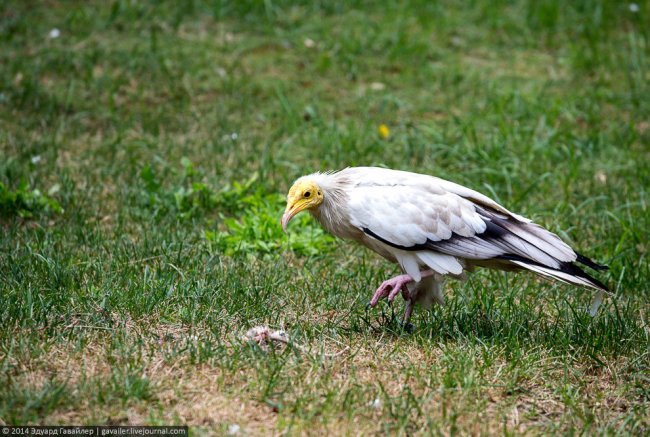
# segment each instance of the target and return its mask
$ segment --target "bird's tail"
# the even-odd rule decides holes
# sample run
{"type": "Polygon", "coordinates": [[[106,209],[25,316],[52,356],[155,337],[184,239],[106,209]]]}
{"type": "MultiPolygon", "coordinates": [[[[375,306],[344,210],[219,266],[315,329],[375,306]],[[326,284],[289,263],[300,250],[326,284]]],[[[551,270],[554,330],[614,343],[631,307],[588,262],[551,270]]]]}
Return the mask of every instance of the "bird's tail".
{"type": "MultiPolygon", "coordinates": [[[[543,277],[555,279],[565,283],[591,288],[598,291],[592,303],[590,310],[590,314],[594,316],[603,298],[604,294],[609,292],[609,288],[597,279],[591,276],[574,263],[570,262],[561,262],[559,268],[553,268],[525,258],[517,256],[506,255],[501,257],[518,266],[531,271],[543,277]]],[[[597,264],[586,257],[579,255],[577,261],[596,270],[607,270],[607,266],[597,264]]]]}

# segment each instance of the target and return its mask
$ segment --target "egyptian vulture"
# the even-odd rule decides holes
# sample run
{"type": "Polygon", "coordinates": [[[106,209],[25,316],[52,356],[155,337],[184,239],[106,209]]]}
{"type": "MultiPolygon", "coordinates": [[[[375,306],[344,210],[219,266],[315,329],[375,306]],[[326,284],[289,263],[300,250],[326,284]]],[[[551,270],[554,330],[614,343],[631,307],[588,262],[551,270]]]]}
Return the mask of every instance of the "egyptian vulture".
{"type": "Polygon", "coordinates": [[[372,308],[384,297],[391,303],[400,292],[407,303],[402,323],[407,324],[416,303],[428,308],[434,302],[444,305],[442,284],[444,277],[463,278],[464,272],[479,267],[507,270],[528,270],[544,277],[598,290],[590,311],[594,315],[607,289],[605,285],[582,270],[578,263],[595,270],[607,269],[575,251],[554,234],[526,218],[511,212],[486,196],[463,186],[432,176],[382,168],[356,167],[335,172],[315,173],[299,178],[289,190],[286,209],[280,223],[284,230],[291,219],[302,210],[308,210],[327,231],[338,237],[358,241],[388,260],[399,264],[403,274],[383,282],[375,292],[369,304],[372,308]]]}

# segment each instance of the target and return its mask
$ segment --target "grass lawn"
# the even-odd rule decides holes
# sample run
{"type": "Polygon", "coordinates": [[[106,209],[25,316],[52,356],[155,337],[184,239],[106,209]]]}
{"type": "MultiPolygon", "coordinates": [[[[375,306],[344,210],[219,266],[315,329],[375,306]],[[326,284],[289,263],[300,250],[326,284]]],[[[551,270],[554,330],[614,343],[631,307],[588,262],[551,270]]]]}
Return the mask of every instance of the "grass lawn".
{"type": "Polygon", "coordinates": [[[641,435],[650,432],[650,303],[650,3],[585,0],[369,2],[336,0],[320,2],[271,1],[15,1],[0,5],[0,424],[188,424],[196,433],[238,434],[530,434],[641,435]],[[432,174],[472,187],[553,230],[584,254],[612,268],[597,276],[613,289],[594,319],[587,315],[591,291],[539,280],[534,275],[479,271],[467,281],[446,284],[447,306],[415,312],[412,335],[398,328],[403,303],[363,310],[376,286],[398,270],[363,248],[327,236],[307,214],[291,222],[288,235],[279,228],[287,188],[302,173],[356,165],[376,165],[432,174]],[[266,351],[241,339],[256,324],[285,330],[295,347],[277,347],[266,351]]]}

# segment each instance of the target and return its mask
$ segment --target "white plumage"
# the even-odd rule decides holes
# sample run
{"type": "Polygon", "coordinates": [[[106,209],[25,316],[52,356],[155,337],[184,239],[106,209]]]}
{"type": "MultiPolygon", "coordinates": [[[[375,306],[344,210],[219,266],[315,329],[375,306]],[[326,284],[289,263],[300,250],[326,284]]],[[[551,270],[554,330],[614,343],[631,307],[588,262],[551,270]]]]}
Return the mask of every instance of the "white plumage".
{"type": "Polygon", "coordinates": [[[355,167],[332,173],[315,173],[298,179],[289,192],[287,208],[282,220],[283,228],[295,214],[307,208],[327,230],[338,237],[357,240],[392,262],[397,262],[406,275],[387,281],[377,290],[371,304],[375,304],[380,298],[387,297],[391,300],[401,291],[408,303],[404,322],[408,321],[413,303],[418,302],[426,306],[433,301],[444,302],[440,286],[444,276],[462,277],[464,271],[477,266],[509,270],[527,269],[541,275],[572,284],[594,288],[599,291],[598,301],[608,288],[573,263],[579,262],[597,270],[606,268],[577,253],[557,236],[526,218],[511,212],[488,197],[463,186],[431,176],[381,168],[355,167]]]}

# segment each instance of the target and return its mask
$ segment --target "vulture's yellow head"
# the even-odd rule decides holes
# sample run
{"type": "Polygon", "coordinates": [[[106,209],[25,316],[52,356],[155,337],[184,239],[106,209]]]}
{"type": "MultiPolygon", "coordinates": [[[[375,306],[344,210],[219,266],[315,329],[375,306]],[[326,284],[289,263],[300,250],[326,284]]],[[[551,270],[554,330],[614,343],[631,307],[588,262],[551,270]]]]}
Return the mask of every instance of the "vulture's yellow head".
{"type": "Polygon", "coordinates": [[[286,232],[286,227],[290,220],[297,214],[302,211],[317,208],[323,201],[323,192],[316,182],[310,179],[301,178],[294,183],[287,196],[287,205],[281,221],[282,227],[286,232]]]}

